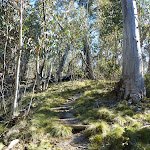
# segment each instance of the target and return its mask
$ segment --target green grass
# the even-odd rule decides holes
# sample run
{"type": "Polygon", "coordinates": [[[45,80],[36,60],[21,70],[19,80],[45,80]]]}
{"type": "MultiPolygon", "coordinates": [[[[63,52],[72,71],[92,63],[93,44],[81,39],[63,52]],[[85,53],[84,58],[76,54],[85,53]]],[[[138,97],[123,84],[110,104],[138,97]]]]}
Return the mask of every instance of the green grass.
{"type": "Polygon", "coordinates": [[[128,102],[126,100],[118,101],[114,93],[111,92],[115,83],[107,81],[106,82],[98,81],[97,83],[91,84],[87,91],[85,91],[82,97],[80,97],[78,101],[74,102],[74,114],[81,120],[86,124],[90,125],[86,131],[85,136],[89,137],[90,141],[89,145],[89,149],[100,150],[98,149],[110,150],[114,150],[127,149],[131,150],[138,149],[140,150],[145,149],[149,149],[150,140],[146,139],[150,136],[149,128],[141,131],[142,125],[149,124],[150,120],[150,114],[146,110],[150,110],[149,99],[145,99],[145,102],[142,102],[136,105],[128,105],[128,102]]]}
{"type": "Polygon", "coordinates": [[[72,128],[71,127],[67,127],[63,125],[59,124],[54,124],[50,125],[50,126],[46,128],[47,133],[48,133],[53,137],[59,137],[57,138],[63,137],[67,137],[71,135],[72,135],[72,128]]]}
{"type": "MultiPolygon", "coordinates": [[[[69,97],[73,96],[80,93],[83,95],[77,100],[73,102],[73,114],[85,124],[91,125],[85,131],[85,136],[89,138],[89,143],[88,148],[92,150],[118,150],[125,149],[132,150],[136,149],[139,150],[150,149],[150,127],[142,128],[142,127],[150,123],[150,114],[148,110],[150,110],[149,98],[145,98],[145,102],[142,102],[136,105],[128,105],[128,102],[126,100],[118,101],[113,90],[115,85],[115,81],[99,81],[83,80],[85,81],[80,81],[52,84],[46,92],[38,93],[33,95],[33,101],[31,109],[28,117],[17,121],[15,126],[5,128],[4,124],[0,123],[0,131],[2,132],[9,129],[5,136],[1,139],[0,143],[3,147],[9,143],[14,139],[19,138],[22,142],[21,144],[25,146],[30,150],[46,149],[54,146],[49,142],[57,139],[69,137],[72,135],[72,129],[61,124],[58,114],[53,108],[58,107],[67,102],[69,97]],[[140,107],[140,111],[138,110],[140,107]]],[[[30,93],[21,101],[22,107],[19,108],[23,108],[28,105],[31,99],[31,95],[30,93]]]]}
{"type": "MultiPolygon", "coordinates": [[[[9,126],[8,125],[6,129],[4,124],[0,124],[0,129],[1,133],[8,129],[9,129],[7,133],[2,139],[1,141],[1,145],[3,146],[2,144],[7,145],[13,140],[17,138],[24,142],[21,144],[25,146],[29,149],[33,149],[31,150],[38,149],[47,149],[51,147],[53,145],[50,145],[50,141],[52,141],[56,138],[63,138],[68,137],[72,135],[72,129],[61,124],[59,120],[59,118],[58,113],[53,110],[54,107],[58,107],[64,103],[68,101],[68,98],[77,94],[81,93],[89,88],[88,84],[86,84],[90,81],[85,81],[87,82],[70,82],[64,83],[52,84],[47,91],[39,93],[33,95],[33,101],[29,115],[27,118],[23,118],[17,121],[14,127],[9,126]]],[[[25,108],[29,104],[31,99],[32,93],[30,93],[25,97],[24,97],[20,103],[21,103],[21,107],[18,108],[20,109],[25,108]]]]}

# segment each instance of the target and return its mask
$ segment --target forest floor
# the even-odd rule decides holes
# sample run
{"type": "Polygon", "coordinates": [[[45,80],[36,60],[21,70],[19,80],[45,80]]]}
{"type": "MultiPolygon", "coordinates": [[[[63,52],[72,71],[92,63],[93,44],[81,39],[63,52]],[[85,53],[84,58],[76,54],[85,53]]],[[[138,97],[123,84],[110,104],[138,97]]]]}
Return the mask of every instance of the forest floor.
{"type": "MultiPolygon", "coordinates": [[[[129,101],[125,100],[117,100],[114,90],[116,83],[115,81],[106,81],[102,80],[98,81],[84,80],[79,81],[73,81],[51,84],[48,90],[38,93],[33,94],[29,92],[25,97],[21,100],[19,110],[27,110],[32,97],[33,99],[29,115],[25,116],[21,116],[15,120],[11,121],[6,119],[0,121],[0,149],[6,150],[14,142],[18,142],[13,146],[12,150],[82,150],[86,149],[93,150],[122,150],[120,149],[129,150],[137,149],[140,150],[150,150],[150,99],[147,98],[143,101],[137,104],[133,104],[129,101]]],[[[2,111],[1,109],[0,114],[2,116],[2,111]]]]}
{"type": "Polygon", "coordinates": [[[73,107],[72,104],[73,102],[78,100],[78,98],[83,94],[77,94],[73,96],[72,95],[69,99],[68,97],[68,102],[64,104],[59,107],[53,108],[53,110],[59,113],[60,120],[64,125],[69,126],[73,128],[73,133],[71,137],[67,138],[62,140],[63,139],[58,139],[56,143],[56,140],[54,143],[55,147],[60,148],[63,150],[83,150],[88,148],[88,140],[84,135],[84,131],[87,127],[87,125],[83,125],[81,121],[77,119],[78,118],[74,116],[72,112],[73,107]]]}

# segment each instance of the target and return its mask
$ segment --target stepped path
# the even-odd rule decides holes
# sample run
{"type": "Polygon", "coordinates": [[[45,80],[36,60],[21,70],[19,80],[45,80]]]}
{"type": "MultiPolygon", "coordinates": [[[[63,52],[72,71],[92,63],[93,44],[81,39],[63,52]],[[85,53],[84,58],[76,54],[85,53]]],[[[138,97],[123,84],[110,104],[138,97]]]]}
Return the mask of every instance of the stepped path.
{"type": "Polygon", "coordinates": [[[83,150],[87,149],[88,141],[89,140],[84,137],[84,130],[88,127],[87,125],[83,125],[72,113],[72,109],[73,109],[72,103],[77,100],[82,95],[80,94],[76,94],[68,99],[68,102],[64,104],[59,107],[54,108],[53,111],[58,112],[60,117],[60,122],[65,125],[68,126],[72,127],[73,131],[73,133],[71,137],[63,139],[61,139],[57,141],[55,141],[55,146],[59,148],[61,148],[61,150],[83,150]]]}

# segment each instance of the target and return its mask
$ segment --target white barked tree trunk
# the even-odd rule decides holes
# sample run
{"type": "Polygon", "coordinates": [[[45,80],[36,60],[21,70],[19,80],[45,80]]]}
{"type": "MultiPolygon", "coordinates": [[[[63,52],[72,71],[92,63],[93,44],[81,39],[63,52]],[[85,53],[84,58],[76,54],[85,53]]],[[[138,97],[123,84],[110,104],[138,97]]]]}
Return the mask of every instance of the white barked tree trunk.
{"type": "Polygon", "coordinates": [[[136,4],[136,0],[122,0],[123,21],[123,61],[122,84],[120,91],[123,92],[123,97],[126,99],[131,99],[133,103],[138,103],[146,94],[144,81],[143,74],[142,51],[141,53],[140,40],[138,22],[137,9],[136,4]]]}
{"type": "Polygon", "coordinates": [[[19,47],[17,61],[16,78],[15,76],[15,94],[13,106],[13,116],[12,116],[13,118],[18,115],[17,112],[18,104],[18,100],[19,86],[19,82],[20,70],[21,60],[22,48],[23,44],[22,39],[22,25],[23,17],[22,19],[23,11],[23,7],[22,0],[20,0],[20,31],[19,35],[20,33],[19,42],[19,47]]]}

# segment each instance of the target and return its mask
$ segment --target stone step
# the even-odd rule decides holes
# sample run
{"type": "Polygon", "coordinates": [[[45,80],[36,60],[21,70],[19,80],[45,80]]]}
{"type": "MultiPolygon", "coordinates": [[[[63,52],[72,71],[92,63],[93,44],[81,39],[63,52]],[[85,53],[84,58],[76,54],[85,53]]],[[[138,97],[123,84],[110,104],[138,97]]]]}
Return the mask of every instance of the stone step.
{"type": "Polygon", "coordinates": [[[65,126],[69,126],[70,127],[74,130],[84,130],[88,128],[89,126],[90,125],[86,125],[76,124],[65,124],[65,126]]]}

